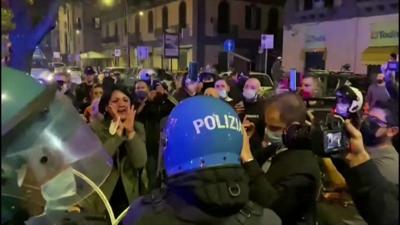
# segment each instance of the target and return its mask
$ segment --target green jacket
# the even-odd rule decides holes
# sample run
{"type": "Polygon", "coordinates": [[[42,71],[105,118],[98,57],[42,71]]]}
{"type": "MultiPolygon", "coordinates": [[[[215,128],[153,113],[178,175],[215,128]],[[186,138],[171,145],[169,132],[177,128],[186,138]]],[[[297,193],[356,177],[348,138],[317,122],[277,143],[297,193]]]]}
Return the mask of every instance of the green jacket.
{"type": "MultiPolygon", "coordinates": [[[[124,145],[127,151],[126,156],[121,159],[114,162],[113,167],[110,174],[100,187],[109,201],[120,175],[125,191],[126,195],[130,203],[144,193],[139,193],[139,175],[145,189],[147,189],[148,183],[146,172],[143,168],[145,167],[147,161],[147,157],[145,139],[145,132],[143,124],[136,122],[134,126],[135,128],[136,134],[133,139],[129,140],[125,137],[120,137],[117,135],[111,135],[109,132],[109,128],[110,122],[102,121],[94,121],[89,125],[97,135],[110,156],[115,159],[119,159],[119,146],[124,145]],[[141,169],[142,173],[138,173],[141,169]]],[[[105,213],[105,207],[103,203],[96,193],[94,193],[79,204],[84,209],[82,210],[97,213],[105,213]]]]}

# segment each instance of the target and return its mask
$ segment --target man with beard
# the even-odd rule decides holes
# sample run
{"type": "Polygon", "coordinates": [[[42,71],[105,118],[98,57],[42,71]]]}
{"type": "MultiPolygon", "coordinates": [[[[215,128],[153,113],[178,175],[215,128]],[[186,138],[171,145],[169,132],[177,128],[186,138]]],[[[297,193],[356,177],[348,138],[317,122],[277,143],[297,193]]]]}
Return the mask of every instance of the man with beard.
{"type": "Polygon", "coordinates": [[[242,127],[239,119],[233,109],[221,100],[205,96],[196,96],[182,101],[171,113],[166,124],[163,157],[167,175],[167,183],[165,188],[154,191],[151,195],[145,196],[134,202],[123,221],[123,225],[174,225],[178,224],[193,225],[213,225],[280,224],[280,219],[270,209],[264,209],[258,205],[249,201],[249,181],[240,161],[243,143],[247,143],[247,136],[242,127]]]}
{"type": "Polygon", "coordinates": [[[366,109],[374,108],[377,101],[379,101],[384,102],[390,99],[391,97],[386,87],[385,80],[385,74],[381,73],[376,75],[375,83],[371,84],[368,89],[366,97],[366,104],[367,102],[366,109]]]}
{"type": "Polygon", "coordinates": [[[365,146],[373,161],[382,175],[389,181],[395,184],[398,184],[399,178],[399,158],[398,153],[392,143],[393,138],[397,135],[399,130],[398,121],[398,101],[394,100],[392,100],[385,102],[377,102],[373,108],[369,112],[367,117],[362,121],[360,130],[362,134],[365,146]]]}
{"type": "Polygon", "coordinates": [[[147,82],[143,81],[138,81],[135,85],[134,102],[135,100],[135,108],[137,108],[137,121],[141,122],[144,124],[146,135],[146,144],[148,159],[146,167],[149,180],[149,189],[152,189],[158,186],[157,181],[157,174],[156,176],[160,134],[160,120],[168,115],[177,103],[171,96],[169,96],[163,84],[158,82],[155,86],[155,90],[151,90],[147,82]]]}

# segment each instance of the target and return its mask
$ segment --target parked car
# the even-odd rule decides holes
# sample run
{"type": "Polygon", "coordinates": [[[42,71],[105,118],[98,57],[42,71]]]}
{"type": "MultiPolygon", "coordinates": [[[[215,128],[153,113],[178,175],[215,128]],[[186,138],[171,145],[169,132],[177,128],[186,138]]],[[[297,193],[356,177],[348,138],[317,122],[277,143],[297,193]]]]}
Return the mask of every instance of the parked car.
{"type": "Polygon", "coordinates": [[[83,73],[82,72],[81,68],[76,66],[71,66],[67,68],[67,73],[69,73],[71,77],[71,82],[77,84],[81,84],[82,80],[83,73]]]}
{"type": "Polygon", "coordinates": [[[365,95],[367,90],[370,83],[370,81],[367,75],[357,74],[356,74],[349,72],[322,71],[311,71],[310,70],[309,75],[314,76],[320,78],[323,84],[323,87],[325,91],[324,95],[327,96],[333,96],[335,95],[335,91],[341,86],[347,83],[348,83],[352,86],[357,88],[365,95]]]}
{"type": "Polygon", "coordinates": [[[31,76],[42,83],[47,84],[53,82],[54,78],[54,73],[50,71],[49,65],[46,59],[42,58],[34,58],[32,59],[31,76]]]}
{"type": "Polygon", "coordinates": [[[67,72],[66,67],[67,66],[63,63],[59,62],[53,62],[50,64],[50,68],[55,74],[60,73],[67,72]]]}

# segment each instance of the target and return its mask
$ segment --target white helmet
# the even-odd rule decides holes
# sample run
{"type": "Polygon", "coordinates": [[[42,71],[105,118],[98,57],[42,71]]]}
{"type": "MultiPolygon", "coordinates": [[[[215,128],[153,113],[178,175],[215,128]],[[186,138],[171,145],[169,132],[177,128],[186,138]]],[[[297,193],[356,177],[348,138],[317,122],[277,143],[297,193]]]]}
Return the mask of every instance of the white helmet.
{"type": "Polygon", "coordinates": [[[343,85],[343,86],[339,88],[336,92],[336,97],[346,99],[350,104],[348,111],[350,113],[355,113],[361,110],[363,105],[363,96],[360,90],[356,88],[352,87],[348,85],[343,85]]]}

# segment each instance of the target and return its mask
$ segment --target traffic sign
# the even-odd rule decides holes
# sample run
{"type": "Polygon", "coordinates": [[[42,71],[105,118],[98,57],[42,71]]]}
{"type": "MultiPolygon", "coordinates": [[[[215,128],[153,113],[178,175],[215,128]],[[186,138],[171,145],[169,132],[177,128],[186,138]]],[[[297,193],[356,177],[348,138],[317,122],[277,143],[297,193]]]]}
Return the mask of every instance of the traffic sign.
{"type": "Polygon", "coordinates": [[[261,47],[264,49],[273,49],[274,47],[274,35],[262,34],[261,37],[261,47]]]}
{"type": "Polygon", "coordinates": [[[232,39],[227,39],[226,41],[225,39],[224,46],[224,51],[227,52],[234,52],[235,50],[235,41],[232,39]]]}
{"type": "Polygon", "coordinates": [[[149,48],[146,46],[138,46],[137,49],[137,56],[139,61],[145,60],[149,58],[149,48]]]}
{"type": "Polygon", "coordinates": [[[115,49],[114,54],[115,57],[120,57],[121,55],[121,49],[115,49]]]}

